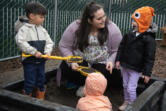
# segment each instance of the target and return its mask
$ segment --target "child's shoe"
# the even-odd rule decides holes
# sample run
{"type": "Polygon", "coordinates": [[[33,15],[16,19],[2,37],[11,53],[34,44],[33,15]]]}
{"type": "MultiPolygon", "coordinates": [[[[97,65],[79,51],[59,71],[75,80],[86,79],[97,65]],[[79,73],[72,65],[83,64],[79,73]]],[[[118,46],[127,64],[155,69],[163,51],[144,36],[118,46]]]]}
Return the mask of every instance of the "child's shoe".
{"type": "Polygon", "coordinates": [[[45,100],[44,99],[45,94],[46,86],[44,91],[40,91],[40,88],[37,88],[36,97],[37,98],[41,100],[45,100]]]}
{"type": "Polygon", "coordinates": [[[76,92],[76,96],[81,97],[85,96],[84,95],[84,86],[80,86],[77,90],[76,92]]]}
{"type": "Polygon", "coordinates": [[[124,101],[124,102],[119,108],[120,111],[122,111],[128,106],[129,102],[128,101],[124,101]]]}
{"type": "Polygon", "coordinates": [[[32,93],[28,94],[26,94],[25,90],[22,90],[22,94],[25,95],[29,96],[30,98],[32,95],[32,93]]]}

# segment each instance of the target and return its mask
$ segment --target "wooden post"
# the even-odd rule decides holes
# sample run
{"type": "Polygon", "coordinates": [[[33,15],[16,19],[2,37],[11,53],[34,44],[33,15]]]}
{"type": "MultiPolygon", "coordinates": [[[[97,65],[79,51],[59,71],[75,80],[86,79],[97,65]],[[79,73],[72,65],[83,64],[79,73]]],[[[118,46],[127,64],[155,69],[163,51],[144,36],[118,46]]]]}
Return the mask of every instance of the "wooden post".
{"type": "Polygon", "coordinates": [[[166,26],[162,27],[160,30],[162,31],[163,35],[162,43],[161,46],[166,47],[166,26]]]}

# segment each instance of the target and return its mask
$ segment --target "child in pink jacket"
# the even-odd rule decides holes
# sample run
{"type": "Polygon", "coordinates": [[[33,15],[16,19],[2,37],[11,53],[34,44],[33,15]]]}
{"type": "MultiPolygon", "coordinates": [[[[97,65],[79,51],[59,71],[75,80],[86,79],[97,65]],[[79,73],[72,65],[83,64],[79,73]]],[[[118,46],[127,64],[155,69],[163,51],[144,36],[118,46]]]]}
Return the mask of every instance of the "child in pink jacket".
{"type": "Polygon", "coordinates": [[[105,91],[107,85],[107,81],[105,77],[101,74],[96,73],[92,73],[87,76],[84,88],[84,91],[85,97],[80,98],[76,107],[78,110],[85,111],[112,111],[112,105],[109,100],[108,97],[107,97],[103,95],[105,91]]]}

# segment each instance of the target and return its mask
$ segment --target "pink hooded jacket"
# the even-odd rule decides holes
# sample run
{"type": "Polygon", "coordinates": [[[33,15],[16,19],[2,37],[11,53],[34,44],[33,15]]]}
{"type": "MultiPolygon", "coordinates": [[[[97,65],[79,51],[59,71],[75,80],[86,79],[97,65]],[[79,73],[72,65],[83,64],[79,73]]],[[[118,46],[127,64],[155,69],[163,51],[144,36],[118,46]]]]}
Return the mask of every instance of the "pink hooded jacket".
{"type": "Polygon", "coordinates": [[[88,75],[86,80],[84,89],[85,97],[80,98],[76,107],[78,110],[85,111],[112,111],[112,105],[109,100],[108,97],[104,96],[103,95],[105,91],[107,85],[107,81],[103,75],[102,74],[92,73],[88,75]]]}

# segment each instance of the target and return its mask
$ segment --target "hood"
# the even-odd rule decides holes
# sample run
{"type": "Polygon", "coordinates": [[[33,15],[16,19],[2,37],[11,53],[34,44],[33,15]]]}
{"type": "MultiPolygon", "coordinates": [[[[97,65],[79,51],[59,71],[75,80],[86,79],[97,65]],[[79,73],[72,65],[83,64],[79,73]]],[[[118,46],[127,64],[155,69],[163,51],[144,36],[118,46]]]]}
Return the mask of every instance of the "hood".
{"type": "Polygon", "coordinates": [[[14,27],[16,32],[18,32],[18,31],[25,23],[29,23],[29,19],[25,16],[19,16],[17,21],[15,23],[15,27],[14,27]]]}
{"type": "Polygon", "coordinates": [[[149,28],[146,32],[156,33],[158,31],[158,27],[155,23],[151,23],[150,27],[149,28]]]}
{"type": "Polygon", "coordinates": [[[158,31],[158,26],[154,23],[152,23],[148,29],[149,30],[147,30],[143,33],[141,34],[146,35],[150,35],[152,36],[148,36],[154,38],[155,40],[156,36],[156,32],[158,31]]]}
{"type": "Polygon", "coordinates": [[[155,16],[154,12],[154,8],[147,6],[143,7],[142,7],[136,10],[135,11],[132,15],[132,19],[133,19],[137,22],[138,26],[138,29],[139,33],[143,33],[143,32],[147,31],[147,30],[150,26],[152,19],[153,16],[155,16]]]}
{"type": "Polygon", "coordinates": [[[104,94],[107,84],[107,80],[106,79],[102,74],[96,73],[92,73],[88,75],[86,79],[84,90],[85,95],[88,96],[86,95],[93,96],[100,96],[104,94]]]}

